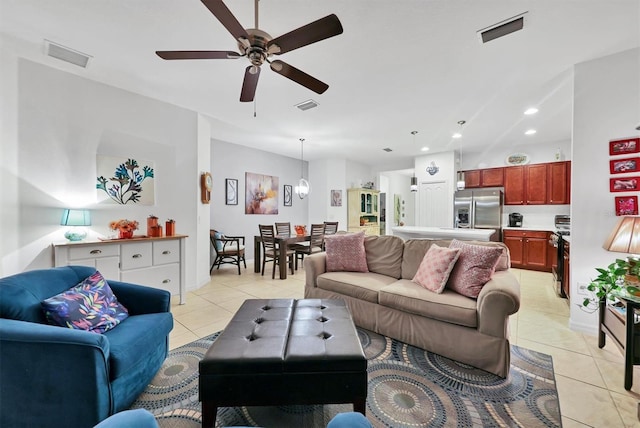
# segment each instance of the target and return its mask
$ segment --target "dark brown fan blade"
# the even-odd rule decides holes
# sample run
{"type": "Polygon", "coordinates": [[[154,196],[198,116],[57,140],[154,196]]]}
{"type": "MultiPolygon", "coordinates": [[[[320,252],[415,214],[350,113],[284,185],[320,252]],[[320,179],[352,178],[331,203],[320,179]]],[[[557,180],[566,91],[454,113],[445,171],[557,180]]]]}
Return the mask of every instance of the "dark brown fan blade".
{"type": "Polygon", "coordinates": [[[276,38],[267,43],[267,48],[271,54],[281,54],[340,34],[344,31],[338,18],[334,13],[327,16],[276,38]],[[279,46],[280,50],[275,49],[275,45],[279,46]]]}
{"type": "Polygon", "coordinates": [[[246,68],[240,99],[241,102],[252,102],[254,99],[260,72],[260,67],[255,66],[251,65],[246,68]]]}
{"type": "Polygon", "coordinates": [[[177,60],[200,59],[235,59],[241,57],[239,53],[231,51],[156,51],[156,54],[161,58],[167,60],[177,60]]]}
{"type": "Polygon", "coordinates": [[[246,31],[227,7],[221,0],[202,0],[202,2],[231,34],[235,39],[240,40],[244,38],[248,41],[249,37],[246,31]]]}
{"type": "Polygon", "coordinates": [[[325,93],[329,86],[315,78],[292,66],[279,60],[271,61],[271,69],[277,73],[298,83],[319,94],[325,93]]]}

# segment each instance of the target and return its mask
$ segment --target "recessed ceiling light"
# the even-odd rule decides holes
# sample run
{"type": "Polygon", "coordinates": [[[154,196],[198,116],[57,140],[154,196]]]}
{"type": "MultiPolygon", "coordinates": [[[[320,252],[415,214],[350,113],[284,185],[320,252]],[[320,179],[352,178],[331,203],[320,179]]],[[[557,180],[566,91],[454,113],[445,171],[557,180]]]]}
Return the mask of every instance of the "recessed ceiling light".
{"type": "Polygon", "coordinates": [[[534,129],[530,129],[526,131],[525,130],[525,135],[534,135],[537,131],[534,129]]]}
{"type": "Polygon", "coordinates": [[[462,136],[462,134],[458,133],[454,133],[452,136],[452,138],[457,139],[461,138],[462,136]]]}
{"type": "Polygon", "coordinates": [[[423,151],[428,151],[429,149],[429,147],[425,147],[427,146],[423,147],[422,146],[421,151],[425,152],[423,151]]]}
{"type": "Polygon", "coordinates": [[[528,108],[524,113],[526,115],[532,115],[538,112],[538,109],[534,107],[530,107],[532,108],[528,108]]]}

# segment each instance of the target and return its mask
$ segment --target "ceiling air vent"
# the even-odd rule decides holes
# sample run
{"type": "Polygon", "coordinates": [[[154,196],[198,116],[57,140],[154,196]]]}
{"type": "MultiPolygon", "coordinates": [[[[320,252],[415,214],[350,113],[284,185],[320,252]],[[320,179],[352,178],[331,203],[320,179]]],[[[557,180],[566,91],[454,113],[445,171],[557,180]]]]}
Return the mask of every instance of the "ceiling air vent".
{"type": "Polygon", "coordinates": [[[319,104],[315,101],[310,99],[310,100],[305,101],[295,105],[295,107],[299,108],[300,110],[304,111],[317,107],[319,104]]]}
{"type": "Polygon", "coordinates": [[[482,29],[477,32],[480,39],[481,43],[486,43],[509,34],[523,29],[524,27],[525,17],[528,12],[523,13],[488,27],[482,29]]]}
{"type": "Polygon", "coordinates": [[[393,150],[390,148],[383,148],[382,150],[386,152],[390,152],[393,150]]]}
{"type": "Polygon", "coordinates": [[[45,40],[45,51],[47,55],[52,57],[81,67],[86,68],[88,63],[91,56],[55,43],[47,40],[45,40]]]}

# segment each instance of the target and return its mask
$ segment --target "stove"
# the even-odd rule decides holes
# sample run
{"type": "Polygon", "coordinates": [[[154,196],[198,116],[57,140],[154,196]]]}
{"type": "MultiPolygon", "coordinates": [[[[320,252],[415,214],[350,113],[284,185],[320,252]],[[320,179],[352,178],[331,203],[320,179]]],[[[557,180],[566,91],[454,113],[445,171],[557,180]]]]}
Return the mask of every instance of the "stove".
{"type": "Polygon", "coordinates": [[[566,298],[567,297],[563,290],[564,264],[564,241],[563,236],[570,236],[570,215],[556,215],[555,218],[554,225],[556,230],[551,235],[550,240],[550,244],[557,248],[557,255],[556,266],[552,267],[552,272],[554,284],[558,296],[566,298]]]}

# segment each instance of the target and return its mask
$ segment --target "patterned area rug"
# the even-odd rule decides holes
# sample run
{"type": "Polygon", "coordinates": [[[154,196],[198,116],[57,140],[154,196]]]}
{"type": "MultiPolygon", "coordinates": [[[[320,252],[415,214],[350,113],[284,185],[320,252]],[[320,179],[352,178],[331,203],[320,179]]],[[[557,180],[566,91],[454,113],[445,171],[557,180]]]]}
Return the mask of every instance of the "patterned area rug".
{"type": "MultiPolygon", "coordinates": [[[[502,379],[494,375],[386,337],[358,328],[359,336],[368,360],[369,382],[367,404],[367,417],[375,427],[528,427],[561,427],[561,418],[551,356],[511,345],[511,367],[508,379],[502,379]]],[[[201,408],[198,398],[198,362],[219,333],[172,350],[159,372],[131,408],[144,408],[155,414],[161,428],[198,428],[201,423],[201,408]]],[[[215,427],[233,426],[292,427],[323,428],[336,413],[353,410],[351,404],[337,405],[220,408],[215,427]]]]}

